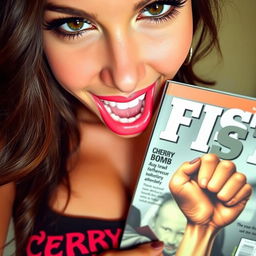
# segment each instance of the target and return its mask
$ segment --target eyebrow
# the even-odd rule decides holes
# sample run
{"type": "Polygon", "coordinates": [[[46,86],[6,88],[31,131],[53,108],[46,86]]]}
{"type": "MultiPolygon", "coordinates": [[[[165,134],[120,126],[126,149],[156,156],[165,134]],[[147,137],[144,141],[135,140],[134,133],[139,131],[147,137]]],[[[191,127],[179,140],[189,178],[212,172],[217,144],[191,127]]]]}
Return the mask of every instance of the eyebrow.
{"type": "Polygon", "coordinates": [[[50,11],[57,12],[70,15],[82,17],[89,17],[93,19],[96,19],[96,15],[92,13],[89,13],[83,10],[75,8],[64,6],[56,5],[51,3],[47,3],[45,6],[44,11],[50,11]]]}
{"type": "Polygon", "coordinates": [[[134,11],[136,11],[140,9],[148,4],[152,3],[153,2],[155,1],[151,0],[153,1],[149,0],[143,0],[135,4],[134,11]]]}
{"type": "MultiPolygon", "coordinates": [[[[57,12],[65,14],[77,16],[82,17],[89,17],[93,19],[96,19],[97,15],[93,14],[94,13],[89,13],[83,10],[71,7],[64,6],[58,5],[51,3],[47,3],[45,6],[44,11],[50,11],[57,12]]],[[[137,3],[136,3],[133,9],[136,11],[140,9],[146,5],[152,3],[150,2],[155,2],[152,0],[143,0],[137,3]]]]}

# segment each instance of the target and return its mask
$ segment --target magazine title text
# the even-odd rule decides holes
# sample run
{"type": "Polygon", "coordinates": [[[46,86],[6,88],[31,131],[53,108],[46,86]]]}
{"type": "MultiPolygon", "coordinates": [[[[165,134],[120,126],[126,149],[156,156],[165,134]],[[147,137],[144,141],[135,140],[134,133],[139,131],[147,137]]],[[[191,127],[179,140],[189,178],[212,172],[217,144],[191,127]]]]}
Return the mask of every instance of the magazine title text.
{"type": "MultiPolygon", "coordinates": [[[[249,138],[251,140],[256,139],[256,114],[239,109],[232,108],[227,109],[217,106],[204,104],[199,102],[173,97],[171,104],[172,108],[164,131],[160,132],[160,138],[172,142],[177,143],[179,136],[179,131],[182,126],[190,128],[193,122],[202,121],[195,140],[191,142],[190,149],[202,152],[207,152],[216,154],[223,159],[232,160],[238,157],[243,151],[243,141],[249,138]],[[220,128],[215,132],[213,131],[219,123],[220,128]],[[210,139],[214,139],[214,143],[209,144],[210,139]]],[[[251,152],[246,161],[251,164],[256,164],[256,147],[253,152],[251,152]]]]}

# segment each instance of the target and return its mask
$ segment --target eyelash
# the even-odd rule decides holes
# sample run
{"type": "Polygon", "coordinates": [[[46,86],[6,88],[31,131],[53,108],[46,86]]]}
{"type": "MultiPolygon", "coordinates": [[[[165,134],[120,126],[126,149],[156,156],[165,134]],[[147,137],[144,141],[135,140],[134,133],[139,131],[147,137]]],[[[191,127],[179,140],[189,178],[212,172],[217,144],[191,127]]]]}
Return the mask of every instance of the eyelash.
{"type": "MultiPolygon", "coordinates": [[[[53,21],[47,22],[44,25],[44,29],[53,31],[58,35],[64,38],[71,39],[76,39],[78,38],[90,30],[94,30],[96,27],[93,23],[88,20],[81,17],[69,17],[65,18],[55,19],[53,21]],[[61,29],[61,25],[62,26],[69,23],[73,23],[75,24],[77,22],[81,22],[85,24],[91,25],[91,28],[80,30],[79,30],[72,32],[68,32],[63,29],[61,29]]],[[[151,3],[146,6],[141,10],[139,15],[137,18],[138,21],[144,20],[157,24],[163,22],[165,22],[175,17],[179,12],[178,13],[178,8],[184,7],[183,6],[187,0],[163,0],[161,1],[156,1],[151,3]],[[170,7],[171,8],[164,13],[157,16],[148,16],[142,17],[142,13],[147,11],[151,8],[157,5],[169,5],[170,7]]]]}
{"type": "Polygon", "coordinates": [[[90,21],[80,17],[67,17],[69,18],[64,18],[56,19],[54,20],[44,24],[44,29],[54,31],[56,34],[65,38],[71,39],[75,39],[80,36],[84,33],[89,30],[91,30],[96,27],[90,22],[90,21]],[[60,27],[66,24],[70,23],[74,23],[76,22],[82,22],[85,24],[92,25],[93,28],[89,29],[71,32],[64,32],[66,31],[60,28],[60,27]]]}
{"type": "Polygon", "coordinates": [[[142,11],[146,11],[150,9],[150,7],[153,7],[158,4],[159,5],[169,5],[170,7],[170,9],[168,11],[161,15],[157,16],[153,16],[139,17],[138,21],[139,20],[147,20],[150,22],[155,23],[159,23],[167,21],[174,17],[179,13],[177,9],[183,7],[186,1],[187,0],[181,1],[183,0],[165,0],[163,1],[156,1],[152,3],[151,3],[145,7],[144,7],[142,11]]]}

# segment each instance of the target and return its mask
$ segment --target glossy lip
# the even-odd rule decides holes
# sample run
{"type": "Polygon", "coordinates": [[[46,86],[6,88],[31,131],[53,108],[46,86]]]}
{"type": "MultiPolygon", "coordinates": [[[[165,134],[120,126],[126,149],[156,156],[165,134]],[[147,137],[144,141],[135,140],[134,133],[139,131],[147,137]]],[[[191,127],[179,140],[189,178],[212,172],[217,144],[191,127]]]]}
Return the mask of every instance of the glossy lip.
{"type": "Polygon", "coordinates": [[[153,107],[155,86],[157,85],[157,81],[151,85],[143,89],[132,94],[128,97],[120,96],[103,96],[93,95],[93,99],[94,99],[98,108],[102,118],[107,126],[114,132],[120,135],[132,135],[141,133],[147,126],[151,120],[153,107]],[[106,110],[101,100],[105,100],[119,102],[128,102],[138,97],[145,93],[145,103],[144,110],[140,117],[135,121],[131,123],[124,123],[118,122],[112,119],[112,118],[106,110]]]}

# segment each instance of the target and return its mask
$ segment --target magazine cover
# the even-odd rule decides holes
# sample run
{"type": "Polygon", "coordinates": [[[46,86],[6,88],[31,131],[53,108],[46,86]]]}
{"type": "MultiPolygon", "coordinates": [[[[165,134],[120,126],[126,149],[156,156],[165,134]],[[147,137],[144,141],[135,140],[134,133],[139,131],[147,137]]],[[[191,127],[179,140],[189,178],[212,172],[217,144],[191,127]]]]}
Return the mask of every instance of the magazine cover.
{"type": "MultiPolygon", "coordinates": [[[[218,230],[211,252],[213,256],[251,256],[256,255],[256,203],[255,199],[256,171],[256,99],[186,84],[179,83],[172,81],[167,81],[164,94],[155,123],[145,157],[142,165],[141,172],[129,212],[121,243],[121,248],[128,248],[140,243],[159,239],[165,243],[164,255],[175,255],[183,236],[188,222],[181,207],[183,199],[175,197],[174,193],[170,193],[169,185],[172,178],[178,180],[175,174],[183,162],[200,158],[209,153],[217,155],[222,163],[228,160],[235,164],[237,170],[246,177],[246,182],[251,185],[252,192],[245,206],[237,216],[235,215],[218,230]]],[[[202,190],[201,193],[206,193],[210,199],[208,203],[218,207],[219,203],[216,193],[202,190]]],[[[225,217],[230,218],[232,207],[222,202],[226,215],[221,216],[220,221],[224,221],[225,217]]],[[[192,194],[191,198],[198,201],[205,200],[198,196],[192,194]]],[[[192,181],[197,179],[197,172],[190,176],[192,181]]],[[[230,186],[230,190],[235,189],[237,194],[242,193],[230,186]]],[[[219,192],[218,196],[222,198],[219,192]]]]}

